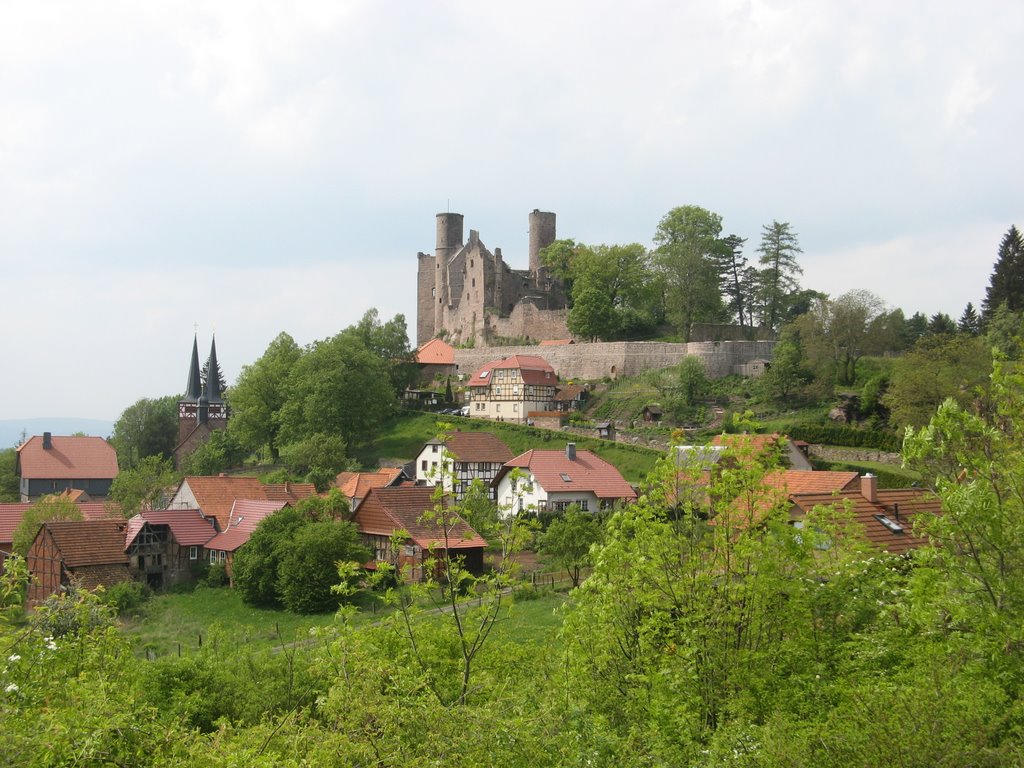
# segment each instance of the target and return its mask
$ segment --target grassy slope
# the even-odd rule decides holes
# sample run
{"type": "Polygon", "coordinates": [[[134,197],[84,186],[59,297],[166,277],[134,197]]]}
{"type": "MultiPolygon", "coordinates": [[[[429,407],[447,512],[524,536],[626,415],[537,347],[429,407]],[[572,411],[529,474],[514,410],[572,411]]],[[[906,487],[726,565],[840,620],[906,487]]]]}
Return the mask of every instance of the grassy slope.
{"type": "MultiPolygon", "coordinates": [[[[236,590],[222,589],[198,589],[191,593],[160,595],[149,600],[145,614],[126,623],[122,629],[132,641],[138,655],[142,656],[148,651],[157,656],[179,653],[186,654],[198,648],[200,634],[204,643],[242,644],[251,649],[266,649],[307,638],[310,628],[330,626],[335,621],[332,613],[307,616],[300,616],[277,610],[253,608],[244,604],[236,590]]],[[[513,601],[496,628],[498,635],[514,642],[543,642],[552,638],[561,625],[561,614],[558,609],[567,599],[566,593],[545,593],[533,600],[513,601]]],[[[355,615],[355,624],[368,624],[381,619],[384,614],[366,608],[355,615]]]]}
{"type": "Polygon", "coordinates": [[[565,443],[571,441],[576,443],[579,449],[591,450],[618,468],[628,482],[638,483],[644,479],[661,454],[650,449],[521,425],[455,416],[441,416],[423,413],[407,413],[399,416],[387,427],[378,434],[370,446],[359,453],[357,457],[364,466],[373,467],[381,459],[411,460],[427,440],[437,435],[439,419],[443,419],[454,428],[466,431],[485,431],[493,433],[505,442],[515,456],[532,448],[545,449],[564,449],[565,443]]]}

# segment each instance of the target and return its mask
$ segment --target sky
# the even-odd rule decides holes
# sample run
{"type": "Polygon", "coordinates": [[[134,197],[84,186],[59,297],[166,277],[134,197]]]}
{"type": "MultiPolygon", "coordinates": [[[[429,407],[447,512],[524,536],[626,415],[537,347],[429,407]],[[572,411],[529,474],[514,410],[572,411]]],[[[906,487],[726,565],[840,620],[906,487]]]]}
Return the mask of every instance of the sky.
{"type": "Polygon", "coordinates": [[[866,2],[606,2],[599,0],[552,2],[194,2],[0,2],[0,362],[0,419],[52,416],[113,419],[138,399],[183,391],[194,332],[205,355],[214,332],[222,370],[230,383],[283,330],[303,345],[331,336],[376,306],[383,318],[404,313],[414,340],[416,253],[433,251],[436,212],[455,211],[515,268],[527,267],[527,213],[536,208],[557,213],[558,234],[587,244],[651,242],[660,217],[677,205],[698,205],[722,215],[724,231],[745,237],[751,259],[766,223],[789,221],[801,244],[802,285],[836,296],[855,287],[875,291],[891,308],[959,316],[968,301],[980,305],[1002,237],[1012,223],[1024,227],[1024,106],[1019,87],[1024,65],[1024,5],[1006,0],[866,2]]]}

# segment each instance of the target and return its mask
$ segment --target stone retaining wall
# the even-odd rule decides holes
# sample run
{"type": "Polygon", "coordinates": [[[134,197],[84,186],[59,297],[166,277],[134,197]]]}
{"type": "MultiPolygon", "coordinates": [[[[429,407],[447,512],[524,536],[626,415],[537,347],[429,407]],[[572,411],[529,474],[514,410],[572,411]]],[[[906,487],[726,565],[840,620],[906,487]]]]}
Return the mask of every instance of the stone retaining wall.
{"type": "Polygon", "coordinates": [[[718,378],[737,372],[738,368],[758,359],[770,360],[775,346],[774,341],[712,341],[684,343],[658,342],[601,342],[542,347],[538,345],[455,349],[455,360],[459,374],[468,375],[488,362],[518,354],[541,356],[551,364],[561,380],[572,379],[595,380],[607,377],[634,376],[648,370],[667,368],[678,364],[687,356],[695,356],[703,361],[709,378],[718,378]]]}

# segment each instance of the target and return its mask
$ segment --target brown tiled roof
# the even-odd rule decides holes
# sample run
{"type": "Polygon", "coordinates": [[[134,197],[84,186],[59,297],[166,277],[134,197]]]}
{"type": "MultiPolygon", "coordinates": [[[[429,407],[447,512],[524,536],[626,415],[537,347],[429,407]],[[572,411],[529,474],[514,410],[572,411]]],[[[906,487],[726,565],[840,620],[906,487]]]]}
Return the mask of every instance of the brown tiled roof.
{"type": "Polygon", "coordinates": [[[125,519],[114,520],[56,521],[45,523],[44,528],[48,531],[66,566],[70,569],[85,566],[108,565],[127,565],[128,561],[125,551],[125,531],[128,523],[125,519]]]}
{"type": "MultiPolygon", "coordinates": [[[[421,486],[402,486],[390,488],[373,489],[355,512],[352,518],[361,533],[373,535],[390,536],[397,530],[406,530],[412,541],[425,549],[445,548],[446,540],[442,526],[435,522],[420,522],[423,514],[434,507],[433,488],[421,486]]],[[[487,543],[464,521],[458,518],[448,532],[446,549],[458,549],[486,547],[487,543]]]]}
{"type": "Polygon", "coordinates": [[[506,463],[514,456],[503,441],[492,433],[480,431],[456,431],[448,434],[446,446],[447,451],[455,457],[458,462],[506,463]]]}
{"type": "Polygon", "coordinates": [[[591,491],[600,499],[621,499],[632,500],[636,498],[635,491],[614,466],[587,450],[577,450],[575,460],[570,460],[565,451],[531,449],[506,463],[493,482],[495,486],[507,472],[516,467],[529,470],[539,485],[548,493],[567,491],[591,491]]]}
{"type": "Polygon", "coordinates": [[[455,365],[454,352],[454,348],[439,338],[434,338],[422,345],[416,352],[416,363],[423,365],[429,364],[440,365],[455,365]]]}
{"type": "Polygon", "coordinates": [[[564,387],[559,390],[554,399],[557,401],[571,401],[578,398],[579,394],[586,392],[586,386],[581,384],[572,384],[564,387]]]}
{"type": "Polygon", "coordinates": [[[203,546],[217,533],[213,518],[203,516],[200,510],[176,509],[174,510],[153,510],[145,511],[134,517],[129,521],[130,528],[126,537],[126,549],[141,528],[141,521],[148,522],[152,525],[167,525],[177,543],[182,546],[203,546]]]}
{"type": "Polygon", "coordinates": [[[228,526],[231,509],[237,499],[246,499],[268,501],[294,502],[316,494],[315,486],[307,483],[262,484],[256,477],[202,476],[185,477],[183,482],[188,484],[199,508],[207,517],[214,516],[222,529],[228,526]]]}
{"type": "Polygon", "coordinates": [[[112,479],[118,475],[117,457],[113,447],[102,438],[83,436],[52,436],[52,448],[43,449],[43,436],[34,436],[17,448],[18,475],[31,479],[112,479]]]}
{"type": "Polygon", "coordinates": [[[475,371],[467,383],[471,387],[486,387],[490,385],[494,370],[503,369],[519,369],[525,384],[536,385],[547,385],[556,386],[557,378],[551,365],[541,357],[529,355],[514,355],[507,358],[490,362],[475,371]]]}
{"type": "Polygon", "coordinates": [[[87,502],[92,500],[86,491],[79,489],[73,489],[69,488],[62,491],[57,495],[59,498],[68,500],[74,502],[87,502]]]}
{"type": "MultiPolygon", "coordinates": [[[[13,538],[13,532],[21,522],[26,511],[38,502],[20,503],[0,504],[0,549],[5,545],[9,546],[13,538]]],[[[86,520],[118,519],[123,520],[116,505],[107,505],[98,502],[78,503],[80,510],[86,520]]]]}
{"type": "Polygon", "coordinates": [[[254,500],[240,499],[234,502],[225,530],[212,538],[205,545],[207,549],[229,551],[234,551],[247,542],[256,528],[262,520],[285,506],[289,502],[281,501],[254,500]]]}
{"type": "Polygon", "coordinates": [[[927,539],[915,534],[912,529],[915,516],[922,514],[938,515],[942,513],[941,499],[932,492],[921,489],[888,489],[876,491],[876,502],[869,501],[860,491],[848,490],[833,493],[803,494],[791,495],[790,499],[798,512],[806,514],[817,506],[848,505],[855,522],[869,543],[896,555],[927,544],[927,539]],[[877,516],[883,516],[903,530],[898,531],[892,529],[879,520],[877,516]]]}
{"type": "Polygon", "coordinates": [[[398,468],[381,468],[374,472],[343,472],[338,474],[335,480],[335,486],[348,498],[364,499],[371,488],[387,487],[394,484],[403,471],[398,468]]]}

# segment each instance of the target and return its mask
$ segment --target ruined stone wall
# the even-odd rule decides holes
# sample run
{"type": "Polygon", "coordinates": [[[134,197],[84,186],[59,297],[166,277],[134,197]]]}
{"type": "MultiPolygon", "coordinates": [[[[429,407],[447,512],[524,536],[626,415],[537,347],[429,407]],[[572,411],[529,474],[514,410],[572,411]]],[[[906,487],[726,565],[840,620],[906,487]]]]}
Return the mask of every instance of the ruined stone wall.
{"type": "Polygon", "coordinates": [[[527,299],[516,304],[508,317],[499,317],[490,313],[486,319],[488,337],[521,338],[535,340],[570,338],[570,334],[567,327],[567,310],[563,309],[548,310],[539,308],[527,299]]]}
{"type": "Polygon", "coordinates": [[[552,365],[561,380],[572,379],[596,380],[606,377],[635,376],[647,370],[665,368],[677,365],[688,355],[698,356],[704,364],[709,377],[718,378],[737,372],[736,368],[754,359],[771,359],[775,341],[725,341],[721,342],[692,342],[688,344],[664,342],[604,342],[542,347],[538,345],[455,349],[455,360],[460,375],[468,375],[487,362],[516,354],[535,355],[542,357],[552,365]]]}

